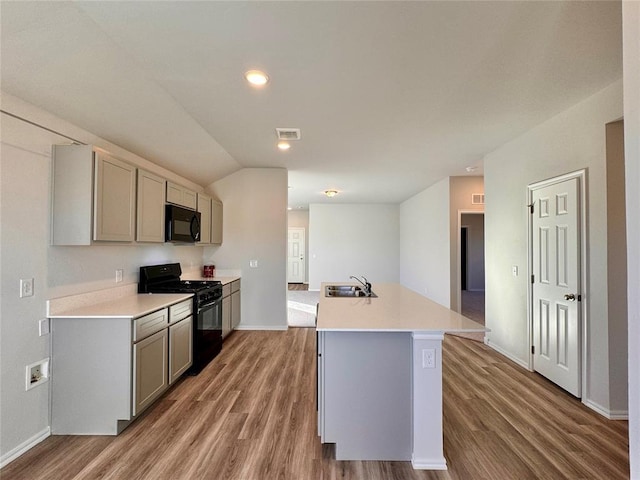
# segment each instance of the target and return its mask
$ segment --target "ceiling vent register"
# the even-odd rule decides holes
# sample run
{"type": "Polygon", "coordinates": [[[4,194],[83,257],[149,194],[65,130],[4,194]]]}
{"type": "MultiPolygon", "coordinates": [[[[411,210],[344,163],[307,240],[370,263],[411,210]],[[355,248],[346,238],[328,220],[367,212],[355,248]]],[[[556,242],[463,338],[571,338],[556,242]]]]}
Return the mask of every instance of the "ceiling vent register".
{"type": "Polygon", "coordinates": [[[298,140],[301,138],[301,134],[300,129],[294,128],[276,128],[277,136],[279,140],[284,140],[289,141],[294,140],[298,140]]]}
{"type": "Polygon", "coordinates": [[[474,205],[484,205],[485,203],[485,195],[482,193],[475,193],[473,194],[472,195],[472,199],[471,203],[474,205]]]}

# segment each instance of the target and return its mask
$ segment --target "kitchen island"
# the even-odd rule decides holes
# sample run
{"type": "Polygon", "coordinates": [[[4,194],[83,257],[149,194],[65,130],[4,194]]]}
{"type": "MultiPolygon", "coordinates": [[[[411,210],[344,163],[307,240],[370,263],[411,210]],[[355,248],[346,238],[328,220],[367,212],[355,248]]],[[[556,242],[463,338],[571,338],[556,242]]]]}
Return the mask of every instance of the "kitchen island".
{"type": "MultiPolygon", "coordinates": [[[[443,451],[442,408],[442,342],[444,333],[487,332],[485,327],[398,284],[377,284],[372,288],[377,297],[325,297],[326,284],[322,283],[317,321],[318,347],[318,429],[322,443],[335,443],[336,460],[382,460],[411,461],[415,469],[446,470],[446,462],[443,451]]],[[[351,285],[347,283],[331,283],[331,285],[351,285]]]]}

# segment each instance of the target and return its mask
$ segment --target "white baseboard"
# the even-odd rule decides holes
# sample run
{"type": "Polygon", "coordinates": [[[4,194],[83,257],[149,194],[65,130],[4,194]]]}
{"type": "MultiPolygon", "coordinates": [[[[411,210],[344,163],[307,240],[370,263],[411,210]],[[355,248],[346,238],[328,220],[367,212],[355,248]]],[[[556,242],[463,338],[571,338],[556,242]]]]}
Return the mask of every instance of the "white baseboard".
{"type": "Polygon", "coordinates": [[[19,445],[5,454],[0,458],[0,468],[2,468],[41,442],[51,435],[51,431],[50,427],[48,427],[19,445]]]}
{"type": "Polygon", "coordinates": [[[289,327],[286,325],[240,325],[234,329],[236,330],[257,331],[286,331],[289,327]]]}
{"type": "Polygon", "coordinates": [[[583,399],[582,402],[584,405],[593,410],[599,414],[610,420],[628,420],[628,411],[620,410],[611,410],[604,407],[591,400],[587,399],[583,399]]]}
{"type": "Polygon", "coordinates": [[[509,352],[494,344],[490,342],[488,338],[485,335],[485,344],[518,365],[529,371],[531,371],[528,364],[522,360],[514,356],[509,352]]]}
{"type": "Polygon", "coordinates": [[[442,457],[441,459],[424,459],[412,458],[411,462],[412,466],[415,470],[447,470],[446,458],[442,457]]]}

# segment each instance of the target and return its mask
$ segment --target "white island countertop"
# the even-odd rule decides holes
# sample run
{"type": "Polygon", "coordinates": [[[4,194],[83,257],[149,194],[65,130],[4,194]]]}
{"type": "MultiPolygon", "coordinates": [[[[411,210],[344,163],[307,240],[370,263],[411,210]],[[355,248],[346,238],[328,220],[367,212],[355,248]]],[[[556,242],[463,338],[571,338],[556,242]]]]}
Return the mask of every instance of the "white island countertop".
{"type": "Polygon", "coordinates": [[[48,318],[54,318],[136,318],[161,309],[192,297],[193,293],[180,293],[178,294],[139,294],[124,296],[123,297],[106,301],[53,312],[49,311],[48,318]]]}
{"type": "Polygon", "coordinates": [[[357,285],[349,282],[330,282],[321,284],[320,298],[316,330],[321,331],[395,332],[462,332],[466,333],[490,331],[483,326],[399,284],[382,283],[373,285],[372,290],[378,297],[325,297],[325,289],[326,285],[357,285]]]}

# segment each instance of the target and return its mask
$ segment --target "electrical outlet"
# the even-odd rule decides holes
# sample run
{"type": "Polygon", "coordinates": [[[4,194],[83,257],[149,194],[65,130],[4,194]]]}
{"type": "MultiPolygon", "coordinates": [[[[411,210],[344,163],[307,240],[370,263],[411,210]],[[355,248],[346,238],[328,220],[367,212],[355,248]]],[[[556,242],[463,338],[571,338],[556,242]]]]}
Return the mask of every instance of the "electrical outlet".
{"type": "Polygon", "coordinates": [[[116,283],[121,283],[123,280],[123,269],[117,269],[116,272],[116,283]]]}
{"type": "Polygon", "coordinates": [[[41,384],[45,382],[49,379],[49,357],[26,367],[26,389],[27,391],[36,386],[41,384]]]}
{"type": "Polygon", "coordinates": [[[29,297],[33,296],[34,294],[34,280],[35,279],[32,278],[28,279],[21,279],[20,282],[20,298],[29,297]]]}
{"type": "Polygon", "coordinates": [[[424,368],[428,368],[430,369],[435,368],[435,349],[423,349],[422,352],[422,367],[424,368]]]}

